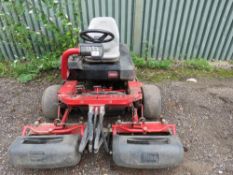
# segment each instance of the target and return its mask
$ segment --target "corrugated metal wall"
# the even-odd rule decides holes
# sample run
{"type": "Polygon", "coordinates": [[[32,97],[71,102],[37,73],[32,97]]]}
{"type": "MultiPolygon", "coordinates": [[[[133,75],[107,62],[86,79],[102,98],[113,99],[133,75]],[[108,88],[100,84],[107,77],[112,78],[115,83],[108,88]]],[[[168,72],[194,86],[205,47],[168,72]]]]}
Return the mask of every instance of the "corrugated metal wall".
{"type": "Polygon", "coordinates": [[[50,30],[46,23],[42,21],[43,16],[47,20],[52,22],[59,30],[62,33],[68,29],[66,28],[70,26],[67,22],[64,26],[64,19],[59,16],[57,12],[62,13],[72,26],[74,28],[80,28],[79,11],[80,5],[79,0],[11,0],[7,1],[3,0],[0,0],[0,58],[11,59],[16,59],[23,58],[26,56],[29,49],[24,47],[22,47],[23,43],[18,43],[16,37],[18,37],[17,32],[20,36],[24,32],[20,32],[12,30],[12,26],[22,25],[27,30],[31,33],[25,36],[29,37],[24,40],[30,40],[32,49],[35,55],[39,56],[46,52],[50,52],[54,51],[53,44],[47,45],[43,38],[48,38],[52,43],[56,43],[57,39],[54,31],[50,30]]]}
{"type": "Polygon", "coordinates": [[[164,58],[162,59],[171,58],[186,59],[195,58],[220,59],[233,59],[233,44],[233,1],[231,0],[144,0],[143,13],[143,22],[140,53],[157,58],[164,58]]]}
{"type": "MultiPolygon", "coordinates": [[[[125,43],[130,47],[131,51],[141,54],[142,56],[151,57],[158,59],[186,59],[199,58],[223,60],[233,59],[233,0],[53,0],[62,7],[62,13],[66,14],[69,20],[74,26],[78,26],[82,29],[86,28],[92,17],[99,16],[111,16],[115,18],[118,24],[121,36],[121,42],[125,43]],[[76,13],[79,12],[78,19],[76,13]]],[[[26,10],[23,17],[17,18],[17,14],[13,11],[6,8],[3,1],[0,1],[1,5],[0,20],[0,43],[1,55],[5,58],[17,59],[23,56],[26,50],[18,47],[19,43],[15,43],[10,33],[7,29],[7,22],[2,19],[1,15],[7,13],[15,21],[20,20],[34,30],[41,30],[43,34],[49,37],[53,37],[51,33],[44,28],[42,23],[38,23],[30,12],[34,8],[29,5],[25,6],[26,10]]],[[[63,31],[59,18],[54,15],[54,10],[39,3],[43,0],[26,0],[31,4],[43,9],[44,13],[53,20],[56,25],[60,26],[61,32],[63,31]]],[[[43,48],[36,47],[36,42],[32,39],[32,45],[35,45],[35,52],[43,52],[43,48]]]]}

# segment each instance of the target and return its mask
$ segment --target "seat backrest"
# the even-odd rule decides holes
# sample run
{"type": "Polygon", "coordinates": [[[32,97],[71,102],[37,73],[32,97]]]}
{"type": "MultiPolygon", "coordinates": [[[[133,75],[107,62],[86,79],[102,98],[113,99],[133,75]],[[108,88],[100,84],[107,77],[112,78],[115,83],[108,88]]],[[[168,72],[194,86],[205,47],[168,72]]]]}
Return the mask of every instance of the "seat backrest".
{"type": "MultiPolygon", "coordinates": [[[[108,31],[114,34],[114,38],[112,41],[105,43],[103,43],[104,51],[103,60],[101,61],[110,62],[114,62],[118,60],[120,56],[119,41],[119,32],[118,27],[114,18],[110,17],[95,17],[97,18],[93,18],[90,23],[88,29],[100,29],[108,31]]],[[[92,37],[99,36],[99,34],[95,33],[89,35],[92,35],[92,37]]]]}

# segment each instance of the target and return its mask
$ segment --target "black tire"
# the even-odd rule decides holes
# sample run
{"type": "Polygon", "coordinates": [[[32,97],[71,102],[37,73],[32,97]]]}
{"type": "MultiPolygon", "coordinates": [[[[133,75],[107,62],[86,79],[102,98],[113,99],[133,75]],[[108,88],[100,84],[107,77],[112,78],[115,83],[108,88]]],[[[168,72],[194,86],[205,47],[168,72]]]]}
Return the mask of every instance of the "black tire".
{"type": "Polygon", "coordinates": [[[153,85],[144,85],[142,88],[143,95],[144,113],[144,117],[148,119],[159,119],[161,114],[161,95],[160,90],[157,86],[153,85]]]}
{"type": "Polygon", "coordinates": [[[42,111],[45,118],[50,119],[55,119],[57,117],[58,105],[59,101],[58,103],[57,93],[60,87],[60,85],[53,85],[51,86],[50,86],[46,89],[45,90],[42,97],[42,103],[41,101],[42,107],[42,111]]]}

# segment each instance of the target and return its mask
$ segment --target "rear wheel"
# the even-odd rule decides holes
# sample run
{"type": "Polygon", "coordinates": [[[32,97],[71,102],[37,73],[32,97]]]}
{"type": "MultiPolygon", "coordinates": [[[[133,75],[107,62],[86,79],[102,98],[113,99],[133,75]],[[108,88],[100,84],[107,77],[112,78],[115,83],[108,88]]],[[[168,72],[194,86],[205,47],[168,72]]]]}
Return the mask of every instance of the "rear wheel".
{"type": "Polygon", "coordinates": [[[42,98],[42,111],[45,118],[50,119],[55,119],[57,116],[58,109],[58,105],[59,101],[58,103],[57,93],[60,87],[60,85],[51,85],[53,86],[49,86],[44,92],[42,98]]]}
{"type": "Polygon", "coordinates": [[[160,90],[157,86],[153,85],[144,85],[142,88],[143,96],[144,112],[144,116],[148,119],[159,119],[161,114],[161,95],[160,90]]]}

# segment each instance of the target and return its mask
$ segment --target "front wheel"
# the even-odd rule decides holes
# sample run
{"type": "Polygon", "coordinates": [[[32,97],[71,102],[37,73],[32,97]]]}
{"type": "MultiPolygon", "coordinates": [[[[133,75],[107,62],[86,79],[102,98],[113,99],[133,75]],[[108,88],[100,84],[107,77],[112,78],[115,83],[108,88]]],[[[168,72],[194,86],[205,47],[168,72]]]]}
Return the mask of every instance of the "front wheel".
{"type": "Polygon", "coordinates": [[[42,98],[42,103],[41,101],[42,107],[42,111],[45,118],[50,119],[55,119],[57,116],[58,108],[58,104],[59,104],[57,95],[59,88],[60,90],[60,85],[51,85],[53,86],[49,86],[44,92],[42,98]]]}
{"type": "Polygon", "coordinates": [[[145,118],[152,119],[159,119],[161,114],[161,95],[160,90],[157,86],[153,85],[144,85],[142,88],[143,96],[144,114],[145,118]]]}

